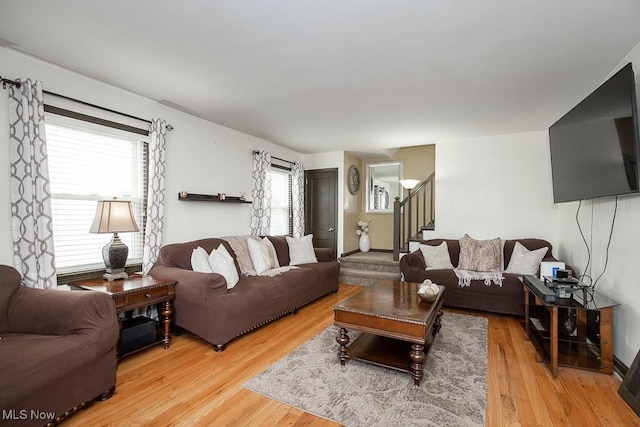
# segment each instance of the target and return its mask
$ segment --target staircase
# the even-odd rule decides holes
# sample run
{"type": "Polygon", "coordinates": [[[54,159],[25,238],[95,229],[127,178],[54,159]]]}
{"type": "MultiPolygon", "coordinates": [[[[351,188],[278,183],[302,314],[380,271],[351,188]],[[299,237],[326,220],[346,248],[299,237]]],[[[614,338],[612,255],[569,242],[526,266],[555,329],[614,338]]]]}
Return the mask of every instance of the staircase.
{"type": "Polygon", "coordinates": [[[343,284],[353,284],[357,285],[368,286],[374,283],[379,279],[383,279],[400,280],[400,275],[399,262],[393,260],[393,254],[389,252],[356,252],[358,253],[338,258],[341,264],[339,282],[343,284]]]}
{"type": "Polygon", "coordinates": [[[435,230],[435,195],[434,191],[435,177],[435,172],[412,189],[408,191],[408,196],[402,201],[397,196],[394,203],[393,260],[399,260],[402,254],[410,252],[410,242],[422,240],[423,230],[435,230]]]}

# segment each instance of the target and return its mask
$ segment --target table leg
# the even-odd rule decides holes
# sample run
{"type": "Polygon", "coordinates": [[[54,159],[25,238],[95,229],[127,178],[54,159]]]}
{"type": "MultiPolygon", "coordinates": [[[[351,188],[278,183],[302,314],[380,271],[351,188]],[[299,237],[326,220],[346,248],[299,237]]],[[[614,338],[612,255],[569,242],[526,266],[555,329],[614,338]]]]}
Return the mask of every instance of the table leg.
{"type": "Polygon", "coordinates": [[[442,325],[442,321],[443,311],[442,306],[439,307],[438,312],[435,321],[434,336],[438,333],[442,325]]]}
{"type": "Polygon", "coordinates": [[[165,350],[169,348],[171,338],[170,336],[170,332],[171,314],[173,313],[171,300],[164,302],[163,307],[161,313],[163,317],[164,333],[164,337],[163,341],[165,350]]]}
{"type": "Polygon", "coordinates": [[[340,347],[338,354],[340,361],[341,365],[345,365],[345,363],[348,358],[346,351],[347,347],[346,347],[350,340],[346,329],[340,327],[340,333],[336,340],[340,347]]]}
{"type": "Polygon", "coordinates": [[[120,346],[122,334],[123,327],[124,325],[123,320],[119,313],[117,314],[118,320],[119,332],[118,337],[118,341],[116,345],[116,356],[118,360],[120,357],[120,346]]]}
{"type": "Polygon", "coordinates": [[[554,305],[551,311],[551,329],[550,356],[551,370],[553,377],[557,377],[558,373],[558,307],[554,305]]]}
{"type": "Polygon", "coordinates": [[[530,311],[529,313],[530,303],[530,291],[526,284],[523,284],[524,290],[524,306],[525,316],[524,320],[525,330],[525,339],[529,340],[530,327],[529,325],[530,311]]]}
{"type": "Polygon", "coordinates": [[[423,376],[423,363],[425,359],[424,346],[419,344],[411,344],[411,350],[409,356],[412,361],[413,362],[411,366],[412,370],[412,376],[414,380],[414,384],[418,387],[423,376]]]}

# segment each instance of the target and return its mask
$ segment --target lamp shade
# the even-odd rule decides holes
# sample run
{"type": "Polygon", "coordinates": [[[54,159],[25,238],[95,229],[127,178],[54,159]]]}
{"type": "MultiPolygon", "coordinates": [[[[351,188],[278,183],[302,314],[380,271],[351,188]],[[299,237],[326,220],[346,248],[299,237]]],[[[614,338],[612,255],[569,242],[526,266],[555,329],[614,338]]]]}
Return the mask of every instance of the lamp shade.
{"type": "Polygon", "coordinates": [[[130,201],[115,200],[109,200],[99,201],[97,205],[96,212],[93,222],[90,228],[90,233],[108,233],[131,232],[137,232],[139,229],[134,216],[132,206],[130,201]]]}
{"type": "Polygon", "coordinates": [[[420,180],[416,179],[401,179],[403,180],[399,180],[399,183],[406,189],[410,190],[416,187],[420,182],[420,180]]]}

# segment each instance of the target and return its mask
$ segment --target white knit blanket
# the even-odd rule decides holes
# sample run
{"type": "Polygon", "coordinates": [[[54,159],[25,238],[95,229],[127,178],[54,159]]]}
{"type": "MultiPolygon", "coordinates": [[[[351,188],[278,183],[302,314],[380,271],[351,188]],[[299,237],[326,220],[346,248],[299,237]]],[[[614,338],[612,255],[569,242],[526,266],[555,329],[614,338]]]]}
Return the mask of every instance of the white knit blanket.
{"type": "Polygon", "coordinates": [[[249,238],[260,241],[260,237],[253,235],[248,235],[244,236],[226,236],[221,238],[227,241],[235,253],[240,270],[241,275],[246,276],[264,276],[271,277],[279,275],[287,271],[298,268],[295,266],[285,266],[274,268],[258,274],[255,270],[250,255],[247,242],[249,238]]]}
{"type": "Polygon", "coordinates": [[[464,287],[470,286],[472,280],[482,280],[486,286],[490,286],[492,284],[502,286],[502,280],[505,280],[500,272],[479,272],[454,268],[454,272],[458,278],[458,282],[459,286],[464,287]]]}

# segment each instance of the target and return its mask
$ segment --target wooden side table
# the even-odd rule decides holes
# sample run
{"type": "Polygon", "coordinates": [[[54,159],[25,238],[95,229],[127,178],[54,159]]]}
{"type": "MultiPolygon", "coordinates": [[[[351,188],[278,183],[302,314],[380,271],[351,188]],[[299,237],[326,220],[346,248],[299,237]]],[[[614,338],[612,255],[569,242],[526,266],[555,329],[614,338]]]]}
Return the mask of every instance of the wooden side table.
{"type": "Polygon", "coordinates": [[[537,288],[546,286],[534,276],[525,276],[523,281],[525,317],[524,322],[525,332],[533,344],[541,360],[548,362],[553,378],[558,375],[559,366],[583,369],[612,375],[614,369],[613,346],[613,310],[619,303],[591,289],[585,294],[579,292],[568,298],[557,298],[553,301],[547,301],[537,288]]]}
{"type": "MultiPolygon", "coordinates": [[[[170,326],[173,309],[172,302],[175,298],[175,289],[177,282],[154,277],[135,274],[126,279],[113,281],[106,281],[102,279],[93,279],[74,282],[69,284],[86,290],[102,292],[111,295],[114,300],[117,314],[157,304],[162,304],[161,315],[164,328],[164,334],[162,338],[142,348],[144,348],[164,342],[164,348],[168,349],[170,345],[170,326]]],[[[122,327],[122,320],[119,315],[120,326],[122,327]]],[[[118,354],[119,358],[126,356],[118,354]]]]}

